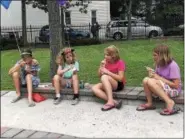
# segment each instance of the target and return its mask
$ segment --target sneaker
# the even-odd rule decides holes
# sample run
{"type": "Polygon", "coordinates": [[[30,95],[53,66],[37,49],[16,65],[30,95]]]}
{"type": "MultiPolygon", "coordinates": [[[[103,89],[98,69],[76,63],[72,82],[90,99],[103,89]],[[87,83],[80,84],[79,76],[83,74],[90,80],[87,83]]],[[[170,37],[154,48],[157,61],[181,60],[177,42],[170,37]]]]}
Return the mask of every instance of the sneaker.
{"type": "Polygon", "coordinates": [[[75,105],[79,103],[80,99],[79,98],[75,98],[74,100],[73,98],[71,105],[75,105]]]}
{"type": "Polygon", "coordinates": [[[62,97],[56,97],[55,99],[54,97],[54,102],[52,102],[56,105],[60,103],[62,99],[60,98],[62,97]]]}

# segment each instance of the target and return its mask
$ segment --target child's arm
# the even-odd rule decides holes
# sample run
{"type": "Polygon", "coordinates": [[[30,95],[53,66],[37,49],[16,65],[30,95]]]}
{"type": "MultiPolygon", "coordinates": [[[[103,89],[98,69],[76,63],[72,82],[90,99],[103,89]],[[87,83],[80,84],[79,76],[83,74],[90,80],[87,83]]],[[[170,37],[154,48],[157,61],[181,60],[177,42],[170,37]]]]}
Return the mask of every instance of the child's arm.
{"type": "Polygon", "coordinates": [[[22,60],[20,61],[16,64],[9,70],[8,74],[11,75],[15,72],[19,72],[20,68],[24,66],[26,63],[22,60]]]}
{"type": "Polygon", "coordinates": [[[104,69],[106,62],[105,60],[102,60],[100,64],[100,66],[98,70],[98,74],[100,78],[101,77],[103,73],[102,70],[103,67],[104,69]]]}
{"type": "Polygon", "coordinates": [[[61,76],[66,72],[72,69],[73,68],[75,67],[71,66],[68,68],[62,69],[62,66],[60,64],[57,71],[57,75],[61,76]]]}
{"type": "Polygon", "coordinates": [[[112,77],[114,79],[118,81],[123,81],[124,77],[124,71],[119,71],[118,74],[113,73],[108,70],[106,68],[102,69],[102,71],[103,73],[108,75],[112,77]]]}
{"type": "Polygon", "coordinates": [[[178,89],[180,83],[180,79],[174,79],[171,81],[164,78],[155,73],[153,77],[154,78],[158,80],[160,80],[167,84],[172,88],[174,88],[178,89]]]}
{"type": "Polygon", "coordinates": [[[40,69],[39,62],[35,59],[32,60],[32,65],[26,65],[26,69],[25,67],[26,72],[32,74],[33,75],[37,75],[37,73],[40,69]]]}

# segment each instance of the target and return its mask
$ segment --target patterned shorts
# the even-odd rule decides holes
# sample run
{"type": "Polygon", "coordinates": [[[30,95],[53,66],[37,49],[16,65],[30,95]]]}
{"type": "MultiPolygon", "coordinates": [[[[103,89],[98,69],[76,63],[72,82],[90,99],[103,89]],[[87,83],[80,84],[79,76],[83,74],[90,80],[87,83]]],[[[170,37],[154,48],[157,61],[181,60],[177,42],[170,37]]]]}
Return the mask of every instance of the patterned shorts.
{"type": "Polygon", "coordinates": [[[177,97],[179,94],[178,90],[176,89],[171,88],[168,84],[165,83],[160,80],[161,84],[163,88],[163,89],[168,96],[172,98],[175,97],[177,97]]]}
{"type": "MultiPolygon", "coordinates": [[[[32,84],[34,88],[38,87],[38,86],[40,82],[40,78],[37,76],[32,76],[32,84]]],[[[26,81],[25,78],[21,77],[21,85],[26,85],[26,81]]]]}

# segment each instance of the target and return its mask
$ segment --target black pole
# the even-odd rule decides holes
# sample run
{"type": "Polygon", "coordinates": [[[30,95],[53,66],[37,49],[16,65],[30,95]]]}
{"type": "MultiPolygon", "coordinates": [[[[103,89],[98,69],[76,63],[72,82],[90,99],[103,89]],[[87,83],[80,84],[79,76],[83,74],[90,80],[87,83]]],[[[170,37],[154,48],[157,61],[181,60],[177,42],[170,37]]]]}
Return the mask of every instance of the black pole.
{"type": "Polygon", "coordinates": [[[21,6],[22,18],[22,35],[23,43],[24,47],[27,46],[27,37],[26,24],[26,5],[25,0],[22,0],[21,3],[22,8],[21,6]]]}
{"type": "Polygon", "coordinates": [[[61,13],[60,17],[61,31],[61,40],[60,38],[61,42],[60,41],[61,45],[60,47],[63,48],[64,45],[65,47],[65,38],[64,27],[65,29],[64,20],[64,10],[62,6],[60,8],[60,13],[61,13]]]}

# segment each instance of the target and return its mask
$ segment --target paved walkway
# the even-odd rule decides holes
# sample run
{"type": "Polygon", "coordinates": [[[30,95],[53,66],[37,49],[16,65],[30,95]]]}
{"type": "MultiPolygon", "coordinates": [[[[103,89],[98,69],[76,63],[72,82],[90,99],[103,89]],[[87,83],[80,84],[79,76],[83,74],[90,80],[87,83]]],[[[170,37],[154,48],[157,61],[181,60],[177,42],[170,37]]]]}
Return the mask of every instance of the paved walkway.
{"type": "Polygon", "coordinates": [[[53,105],[53,100],[51,99],[36,104],[36,107],[31,108],[27,106],[27,100],[25,98],[14,104],[10,103],[10,102],[15,95],[15,91],[13,91],[1,96],[1,126],[3,127],[20,128],[29,130],[47,132],[47,136],[52,132],[60,134],[70,135],[74,137],[97,138],[162,138],[183,138],[183,113],[179,111],[179,114],[174,115],[165,117],[160,115],[159,112],[161,109],[157,109],[152,111],[140,112],[136,111],[136,106],[124,105],[121,110],[114,109],[105,113],[100,110],[103,104],[95,102],[82,101],[76,106],[72,106],[70,100],[64,100],[58,105],[53,105]]]}
{"type": "Polygon", "coordinates": [[[49,139],[54,138],[59,138],[57,139],[65,138],[69,138],[74,139],[72,138],[76,138],[78,137],[70,136],[62,134],[47,132],[38,131],[34,130],[29,130],[18,128],[2,127],[1,128],[1,138],[51,138],[49,139]]]}

